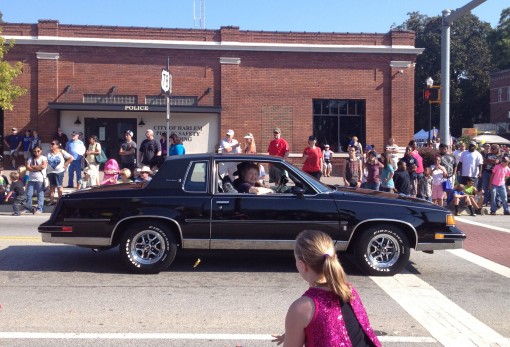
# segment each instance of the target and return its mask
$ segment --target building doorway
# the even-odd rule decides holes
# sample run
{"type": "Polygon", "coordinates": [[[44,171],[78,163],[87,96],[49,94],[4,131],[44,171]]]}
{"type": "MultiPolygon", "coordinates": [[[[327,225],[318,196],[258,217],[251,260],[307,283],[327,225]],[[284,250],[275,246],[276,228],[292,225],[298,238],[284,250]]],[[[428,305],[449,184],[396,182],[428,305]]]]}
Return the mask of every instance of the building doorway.
{"type": "Polygon", "coordinates": [[[85,132],[84,134],[87,147],[88,145],[88,139],[92,134],[97,136],[106,155],[110,159],[115,159],[119,162],[119,157],[118,152],[121,144],[124,140],[124,132],[127,130],[131,130],[134,134],[133,139],[137,138],[136,130],[137,130],[137,119],[109,118],[85,118],[85,132]]]}

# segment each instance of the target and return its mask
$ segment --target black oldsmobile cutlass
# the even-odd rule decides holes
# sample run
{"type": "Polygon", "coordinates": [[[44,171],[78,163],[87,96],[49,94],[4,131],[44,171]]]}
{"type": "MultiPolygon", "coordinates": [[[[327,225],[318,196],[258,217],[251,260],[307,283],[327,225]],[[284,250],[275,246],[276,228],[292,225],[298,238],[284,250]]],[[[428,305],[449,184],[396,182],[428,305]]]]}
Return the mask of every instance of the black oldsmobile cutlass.
{"type": "Polygon", "coordinates": [[[243,249],[292,250],[297,233],[308,228],[322,230],[332,237],[338,251],[354,253],[357,265],[366,273],[372,275],[392,275],[400,272],[408,262],[411,247],[418,251],[429,251],[462,248],[465,236],[455,225],[454,217],[446,210],[424,201],[394,194],[353,188],[326,186],[280,158],[261,155],[196,154],[167,158],[149,183],[120,184],[93,188],[74,192],[60,199],[49,220],[38,227],[43,242],[69,244],[98,249],[118,247],[122,261],[132,271],[138,273],[158,273],[170,266],[179,249],[243,249]],[[254,162],[282,173],[282,177],[277,184],[270,184],[274,194],[260,195],[238,193],[220,173],[223,165],[234,165],[247,162],[254,162]]]}

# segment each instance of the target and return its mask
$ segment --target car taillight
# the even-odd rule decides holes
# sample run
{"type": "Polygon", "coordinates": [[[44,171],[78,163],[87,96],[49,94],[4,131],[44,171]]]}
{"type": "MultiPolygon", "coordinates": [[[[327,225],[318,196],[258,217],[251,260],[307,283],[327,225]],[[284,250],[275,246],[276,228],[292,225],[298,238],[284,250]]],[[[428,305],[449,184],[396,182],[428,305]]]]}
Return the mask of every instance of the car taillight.
{"type": "Polygon", "coordinates": [[[70,226],[63,226],[59,228],[61,229],[60,232],[73,232],[73,228],[70,226]]]}
{"type": "Polygon", "coordinates": [[[446,217],[446,225],[449,226],[455,226],[455,219],[453,215],[452,214],[448,214],[446,217]]]}

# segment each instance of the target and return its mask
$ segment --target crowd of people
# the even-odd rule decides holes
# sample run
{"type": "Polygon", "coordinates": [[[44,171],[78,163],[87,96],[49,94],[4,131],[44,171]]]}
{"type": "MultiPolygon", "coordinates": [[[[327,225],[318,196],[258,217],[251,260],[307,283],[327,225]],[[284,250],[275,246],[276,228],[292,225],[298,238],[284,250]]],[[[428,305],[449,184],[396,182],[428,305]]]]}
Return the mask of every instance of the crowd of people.
{"type": "MultiPolygon", "coordinates": [[[[50,144],[49,150],[43,153],[40,139],[36,130],[25,130],[25,136],[19,136],[17,128],[12,128],[12,134],[6,137],[4,141],[9,151],[9,155],[12,166],[15,170],[9,174],[10,181],[3,173],[3,167],[0,166],[0,195],[5,202],[11,202],[13,206],[13,215],[17,216],[23,213],[37,214],[43,212],[45,192],[49,195],[49,205],[54,205],[63,194],[64,188],[77,189],[83,189],[95,186],[123,183],[138,182],[148,182],[164,160],[165,156],[162,148],[167,148],[166,141],[166,133],[161,134],[160,142],[154,139],[154,133],[152,129],[146,130],[146,138],[141,144],[139,148],[132,138],[134,133],[129,129],[124,132],[124,140],[118,149],[118,154],[119,162],[114,158],[107,159],[103,148],[97,136],[93,134],[89,136],[87,147],[82,132],[73,131],[69,139],[59,127],[50,144]],[[23,152],[24,165],[17,165],[16,159],[23,152]],[[64,176],[67,171],[68,177],[68,183],[64,184],[64,176]],[[36,207],[33,206],[33,196],[36,196],[36,207]],[[100,175],[100,169],[104,165],[102,179],[100,175]]],[[[185,148],[178,134],[171,134],[169,138],[170,142],[170,155],[185,155],[185,148]]],[[[110,153],[114,153],[117,149],[110,149],[110,153]]]]}
{"type": "MultiPolygon", "coordinates": [[[[476,142],[465,143],[457,142],[452,149],[443,144],[429,147],[424,160],[415,141],[409,141],[402,157],[395,139],[390,138],[382,153],[377,153],[374,145],[363,146],[354,135],[347,147],[348,158],[345,163],[345,171],[341,173],[347,186],[395,193],[424,199],[440,206],[450,204],[457,214],[460,206],[464,205],[472,216],[489,212],[484,208],[490,206],[490,213],[494,214],[502,206],[505,214],[510,214],[507,202],[507,188],[506,180],[510,175],[508,148],[494,144],[485,144],[479,149],[476,142]]],[[[73,188],[82,189],[87,187],[119,183],[148,181],[167,155],[182,155],[186,153],[183,143],[177,134],[162,133],[160,140],[155,140],[153,129],[147,129],[142,143],[137,147],[131,130],[126,130],[118,152],[119,161],[113,158],[103,161],[97,160],[105,151],[96,135],[89,135],[86,147],[82,133],[73,131],[69,139],[59,127],[50,144],[50,150],[43,155],[41,147],[41,141],[36,130],[25,130],[25,136],[19,136],[17,128],[12,128],[12,134],[4,140],[9,152],[13,167],[17,168],[18,179],[25,188],[27,211],[37,213],[42,211],[45,190],[49,190],[49,205],[56,204],[56,196],[62,197],[64,187],[73,188]],[[25,161],[23,165],[16,166],[16,157],[22,152],[25,161]],[[37,207],[31,209],[29,203],[34,195],[38,197],[37,207]],[[68,175],[67,186],[63,183],[65,171],[68,175]],[[104,166],[103,176],[101,180],[99,168],[104,166]]],[[[334,155],[328,144],[318,146],[316,136],[310,135],[302,154],[302,170],[320,180],[322,176],[331,177],[333,168],[332,163],[334,155]]],[[[234,130],[229,129],[221,141],[219,151],[224,154],[257,154],[256,142],[252,133],[247,133],[240,143],[234,136],[234,130]]],[[[281,135],[281,129],[276,126],[273,130],[273,138],[268,145],[267,153],[287,159],[290,152],[289,144],[281,135]]],[[[236,173],[240,172],[235,162],[226,162],[219,168],[221,176],[228,175],[233,183],[237,177],[236,173]]],[[[269,183],[278,183],[282,174],[277,167],[269,166],[269,183]]],[[[6,198],[8,178],[4,176],[0,178],[0,193],[6,198]]],[[[19,192],[11,191],[7,200],[18,201],[19,192]]],[[[22,207],[18,206],[14,214],[19,214],[22,207]]],[[[258,167],[258,177],[264,168],[258,167]]]]}
{"type": "Polygon", "coordinates": [[[502,207],[505,215],[510,215],[507,200],[507,180],[510,176],[509,161],[509,147],[485,143],[480,147],[476,142],[472,141],[467,144],[459,141],[454,144],[453,151],[445,144],[439,144],[437,148],[429,147],[422,149],[425,159],[421,154],[414,139],[409,142],[402,157],[399,156],[399,150],[394,139],[389,139],[388,144],[382,153],[378,154],[371,145],[367,145],[363,153],[358,139],[354,136],[348,147],[349,156],[346,161],[344,176],[346,184],[351,187],[358,187],[395,193],[427,200],[439,206],[451,205],[457,216],[459,212],[459,206],[465,206],[471,216],[488,213],[495,214],[498,209],[502,207]],[[484,207],[490,207],[490,211],[484,207]]]}

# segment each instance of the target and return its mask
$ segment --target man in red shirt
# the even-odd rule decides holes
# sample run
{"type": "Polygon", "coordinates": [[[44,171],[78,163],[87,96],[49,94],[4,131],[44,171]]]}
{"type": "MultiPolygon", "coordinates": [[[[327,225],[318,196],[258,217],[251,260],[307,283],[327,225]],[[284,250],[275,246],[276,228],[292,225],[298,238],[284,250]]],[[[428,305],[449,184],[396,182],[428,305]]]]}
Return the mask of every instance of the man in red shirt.
{"type": "MultiPolygon", "coordinates": [[[[287,141],[281,138],[281,130],[278,128],[274,128],[273,132],[274,138],[269,144],[268,151],[269,155],[278,156],[282,157],[286,160],[289,154],[290,150],[287,141]]],[[[283,173],[282,171],[272,165],[271,165],[269,169],[270,183],[279,183],[281,177],[283,173]]]]}

